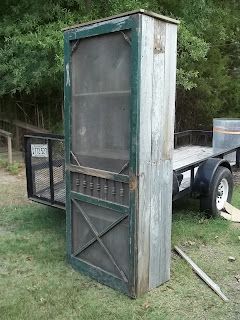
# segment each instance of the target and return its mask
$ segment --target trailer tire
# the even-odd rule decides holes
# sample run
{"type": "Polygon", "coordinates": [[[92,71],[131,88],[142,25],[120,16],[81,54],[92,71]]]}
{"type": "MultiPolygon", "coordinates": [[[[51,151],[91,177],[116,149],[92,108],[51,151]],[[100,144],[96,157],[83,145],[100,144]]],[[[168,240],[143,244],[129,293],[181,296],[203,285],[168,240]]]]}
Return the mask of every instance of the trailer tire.
{"type": "Polygon", "coordinates": [[[214,175],[213,179],[211,183],[208,196],[200,196],[200,210],[206,212],[207,215],[215,217],[220,214],[220,212],[224,207],[225,202],[231,202],[232,195],[233,191],[233,179],[231,171],[225,167],[219,166],[216,171],[214,175]]]}

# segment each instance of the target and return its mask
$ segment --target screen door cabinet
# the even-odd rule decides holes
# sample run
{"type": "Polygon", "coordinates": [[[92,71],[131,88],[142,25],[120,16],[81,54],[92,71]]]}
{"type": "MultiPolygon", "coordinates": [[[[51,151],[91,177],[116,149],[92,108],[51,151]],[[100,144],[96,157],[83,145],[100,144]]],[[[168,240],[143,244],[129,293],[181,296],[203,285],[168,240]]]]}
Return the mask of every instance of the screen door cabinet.
{"type": "Polygon", "coordinates": [[[134,297],[168,280],[170,275],[170,257],[172,182],[172,159],[174,120],[177,21],[152,13],[141,10],[65,29],[65,133],[66,175],[67,251],[69,262],[78,270],[103,283],[134,297]]]}

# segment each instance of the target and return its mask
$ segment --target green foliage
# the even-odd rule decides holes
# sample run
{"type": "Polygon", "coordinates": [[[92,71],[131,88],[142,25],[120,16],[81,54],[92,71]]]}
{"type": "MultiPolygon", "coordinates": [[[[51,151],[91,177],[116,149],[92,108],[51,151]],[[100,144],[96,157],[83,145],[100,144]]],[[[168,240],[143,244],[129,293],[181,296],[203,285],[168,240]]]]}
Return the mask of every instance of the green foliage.
{"type": "Polygon", "coordinates": [[[24,91],[28,93],[37,88],[43,88],[47,86],[60,86],[62,79],[62,72],[63,60],[62,55],[63,49],[63,45],[61,29],[64,25],[61,20],[62,14],[65,12],[58,6],[43,6],[35,9],[31,12],[22,13],[21,3],[12,9],[12,14],[3,17],[0,24],[0,36],[3,41],[0,52],[0,62],[1,60],[0,70],[1,78],[5,80],[1,82],[0,90],[0,94],[13,94],[24,91]],[[52,18],[50,16],[51,12],[52,18]]]}
{"type": "Polygon", "coordinates": [[[22,169],[22,165],[20,163],[16,162],[12,163],[14,164],[9,164],[7,165],[7,169],[9,172],[10,173],[13,175],[18,175],[21,169],[22,169]]]}
{"type": "Polygon", "coordinates": [[[176,130],[192,127],[209,127],[214,116],[240,116],[239,106],[240,96],[240,51],[239,28],[240,5],[238,1],[196,0],[179,1],[175,0],[147,0],[117,0],[54,0],[50,1],[20,0],[3,0],[0,5],[0,79],[0,107],[8,104],[8,113],[13,113],[24,120],[43,124],[49,128],[62,121],[61,114],[63,90],[63,35],[61,29],[69,25],[87,21],[139,8],[155,11],[181,20],[178,38],[177,98],[176,130]],[[39,121],[39,111],[44,121],[39,121]]]}
{"type": "Polygon", "coordinates": [[[7,170],[10,174],[14,175],[18,175],[21,169],[22,169],[22,165],[21,164],[17,162],[13,162],[12,164],[8,163],[9,162],[5,160],[0,158],[0,168],[3,168],[7,170]]]}
{"type": "Polygon", "coordinates": [[[0,168],[6,168],[8,164],[9,163],[5,160],[0,158],[0,168]]]}
{"type": "Polygon", "coordinates": [[[186,90],[191,90],[192,88],[197,87],[196,79],[198,78],[199,73],[198,69],[199,68],[195,69],[196,65],[200,61],[204,60],[204,62],[209,49],[209,45],[202,39],[196,36],[187,28],[185,23],[182,22],[179,29],[178,54],[178,60],[177,81],[177,85],[184,88],[186,90]]]}

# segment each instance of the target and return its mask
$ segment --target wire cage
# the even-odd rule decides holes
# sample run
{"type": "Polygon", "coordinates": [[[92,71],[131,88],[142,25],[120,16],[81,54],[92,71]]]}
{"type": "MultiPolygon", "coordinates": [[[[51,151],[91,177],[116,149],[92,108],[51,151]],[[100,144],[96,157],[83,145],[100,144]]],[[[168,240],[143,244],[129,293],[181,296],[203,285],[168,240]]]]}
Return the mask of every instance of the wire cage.
{"type": "Polygon", "coordinates": [[[65,197],[66,191],[65,170],[64,143],[63,136],[47,134],[38,134],[34,135],[27,135],[24,137],[25,141],[26,169],[28,194],[29,198],[41,202],[63,208],[65,207],[65,197]]]}

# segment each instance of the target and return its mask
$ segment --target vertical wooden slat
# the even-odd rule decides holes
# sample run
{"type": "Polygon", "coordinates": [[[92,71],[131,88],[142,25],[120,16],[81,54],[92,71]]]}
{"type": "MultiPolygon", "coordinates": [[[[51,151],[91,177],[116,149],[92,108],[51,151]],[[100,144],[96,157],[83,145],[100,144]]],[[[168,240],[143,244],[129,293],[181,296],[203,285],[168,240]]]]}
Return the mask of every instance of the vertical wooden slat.
{"type": "Polygon", "coordinates": [[[153,80],[152,93],[153,97],[152,112],[152,121],[151,142],[152,146],[151,159],[151,172],[150,176],[151,184],[151,208],[150,231],[150,245],[149,249],[150,253],[150,257],[149,284],[150,288],[157,286],[163,279],[162,273],[165,268],[165,250],[164,227],[166,222],[165,216],[169,210],[163,212],[164,203],[168,201],[168,195],[166,199],[162,199],[167,190],[165,184],[162,182],[166,180],[166,175],[169,175],[168,170],[163,171],[164,167],[164,148],[168,142],[168,111],[165,106],[165,60],[166,32],[166,23],[156,20],[154,22],[154,35],[153,80]]]}
{"type": "Polygon", "coordinates": [[[151,155],[151,117],[152,95],[152,84],[153,62],[153,50],[154,19],[147,16],[142,16],[142,28],[141,32],[142,36],[141,45],[141,57],[140,72],[141,76],[140,81],[140,126],[139,139],[140,143],[139,150],[139,211],[137,216],[138,222],[138,275],[137,294],[139,295],[148,290],[149,276],[149,235],[150,205],[150,200],[151,194],[150,185],[151,155]]]}
{"type": "Polygon", "coordinates": [[[162,170],[167,173],[162,182],[163,190],[162,196],[163,202],[162,211],[165,212],[165,224],[160,231],[164,234],[163,238],[165,242],[164,265],[165,269],[162,269],[160,279],[160,283],[169,280],[170,276],[171,245],[171,236],[172,214],[172,178],[173,166],[172,159],[173,155],[174,137],[175,109],[176,76],[176,67],[177,45],[177,25],[166,23],[166,30],[165,71],[165,101],[166,119],[168,131],[166,134],[168,138],[166,140],[167,142],[163,151],[163,158],[164,166],[162,170]]]}
{"type": "MultiPolygon", "coordinates": [[[[158,116],[162,118],[160,133],[161,138],[160,153],[158,156],[159,166],[158,173],[160,173],[160,178],[157,184],[155,183],[154,178],[157,173],[152,170],[152,182],[155,187],[155,191],[152,197],[157,197],[158,199],[159,206],[156,206],[156,211],[158,207],[159,225],[154,224],[153,228],[158,230],[159,250],[155,252],[154,251],[157,246],[156,244],[151,246],[152,252],[151,256],[155,258],[152,261],[150,260],[151,279],[150,288],[161,284],[170,278],[171,239],[172,207],[172,176],[173,168],[172,161],[174,142],[175,99],[176,75],[176,47],[177,43],[176,39],[177,31],[177,26],[172,24],[166,23],[165,44],[165,51],[164,64],[162,72],[164,73],[164,84],[162,88],[158,86],[159,82],[155,81],[155,86],[154,91],[163,90],[163,104],[158,116]],[[153,263],[158,259],[159,259],[156,265],[153,263]]],[[[155,122],[156,115],[151,119],[155,122]]]]}
{"type": "Polygon", "coordinates": [[[9,164],[12,164],[13,163],[12,154],[12,140],[11,136],[9,136],[7,137],[8,147],[8,160],[9,164]]]}

